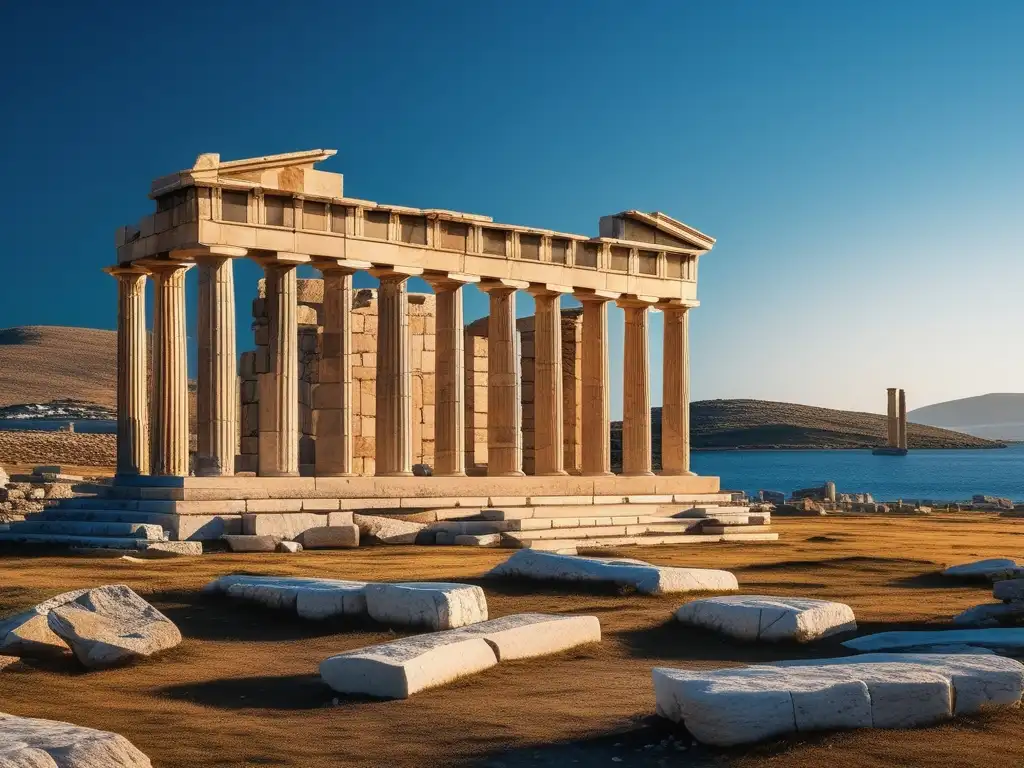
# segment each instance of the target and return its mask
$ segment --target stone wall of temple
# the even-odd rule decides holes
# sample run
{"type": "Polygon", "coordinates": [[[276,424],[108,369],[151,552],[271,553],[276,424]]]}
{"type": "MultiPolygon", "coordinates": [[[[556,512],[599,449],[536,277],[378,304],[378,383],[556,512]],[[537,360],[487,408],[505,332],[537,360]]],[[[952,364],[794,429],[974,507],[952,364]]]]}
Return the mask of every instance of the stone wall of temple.
{"type": "MultiPolygon", "coordinates": [[[[352,357],[352,386],[353,472],[362,475],[375,474],[377,290],[361,289],[353,291],[351,351],[352,357]]],[[[413,463],[434,466],[434,369],[436,304],[434,295],[409,293],[412,383],[413,463]]],[[[303,474],[312,474],[315,460],[315,422],[312,393],[317,380],[317,366],[323,302],[323,281],[318,279],[298,280],[299,361],[300,463],[303,474]]],[[[484,474],[487,463],[487,317],[467,325],[464,338],[466,382],[465,403],[466,466],[468,474],[484,474]]],[[[241,441],[236,471],[256,472],[258,452],[259,394],[258,376],[268,369],[269,321],[265,305],[265,285],[261,279],[252,312],[255,349],[242,354],[240,364],[241,441]]],[[[581,461],[581,370],[582,328],[581,309],[562,310],[564,460],[567,473],[578,472],[581,461]]],[[[534,318],[518,319],[522,369],[523,467],[527,475],[533,472],[534,368],[534,318]]]]}

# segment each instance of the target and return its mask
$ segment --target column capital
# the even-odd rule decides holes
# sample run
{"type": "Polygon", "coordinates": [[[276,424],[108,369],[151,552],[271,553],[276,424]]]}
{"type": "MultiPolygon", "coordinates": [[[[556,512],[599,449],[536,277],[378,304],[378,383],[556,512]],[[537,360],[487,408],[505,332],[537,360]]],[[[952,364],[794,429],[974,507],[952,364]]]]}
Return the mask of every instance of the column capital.
{"type": "Polygon", "coordinates": [[[616,300],[620,298],[622,294],[618,292],[598,289],[590,290],[579,289],[573,293],[573,298],[581,302],[591,302],[604,303],[616,300]]]}
{"type": "Polygon", "coordinates": [[[423,268],[406,266],[374,264],[369,271],[372,276],[382,280],[405,280],[410,277],[421,276],[424,272],[423,268]]]}
{"type": "Polygon", "coordinates": [[[150,270],[134,263],[130,263],[125,265],[117,265],[104,267],[102,271],[113,277],[118,278],[125,276],[131,276],[146,275],[150,274],[150,270]]]}
{"type": "Polygon", "coordinates": [[[294,252],[274,251],[262,251],[250,250],[248,255],[252,259],[265,268],[269,266],[293,267],[311,262],[311,256],[294,252]]]}
{"type": "Polygon", "coordinates": [[[177,249],[173,249],[170,253],[171,258],[180,260],[193,259],[197,260],[206,257],[235,258],[240,258],[245,257],[248,253],[248,249],[240,247],[219,245],[197,245],[177,249]]]}
{"type": "Polygon", "coordinates": [[[435,292],[450,290],[469,284],[479,283],[481,278],[477,276],[460,273],[450,272],[428,272],[423,275],[423,279],[428,283],[435,292]]]}
{"type": "Polygon", "coordinates": [[[528,292],[535,297],[550,296],[560,296],[566,294],[571,294],[573,290],[570,286],[546,283],[531,283],[528,288],[528,292]]]}
{"type": "Polygon", "coordinates": [[[615,301],[618,307],[625,308],[638,308],[645,309],[654,306],[658,301],[657,297],[641,295],[624,295],[615,301]]]}
{"type": "Polygon", "coordinates": [[[482,280],[478,285],[479,289],[486,293],[499,295],[512,293],[518,290],[524,290],[529,288],[530,283],[526,281],[516,280],[504,278],[482,280]]]}
{"type": "Polygon", "coordinates": [[[144,260],[137,263],[142,266],[151,273],[155,273],[174,272],[179,270],[186,271],[194,266],[194,263],[186,261],[161,259],[157,260],[144,260]]]}
{"type": "Polygon", "coordinates": [[[700,302],[695,300],[671,299],[657,302],[653,307],[664,312],[685,312],[689,310],[700,306],[700,302]]]}
{"type": "Polygon", "coordinates": [[[350,275],[360,271],[370,271],[372,267],[371,262],[340,258],[336,259],[316,257],[310,265],[322,273],[332,272],[350,275]]]}

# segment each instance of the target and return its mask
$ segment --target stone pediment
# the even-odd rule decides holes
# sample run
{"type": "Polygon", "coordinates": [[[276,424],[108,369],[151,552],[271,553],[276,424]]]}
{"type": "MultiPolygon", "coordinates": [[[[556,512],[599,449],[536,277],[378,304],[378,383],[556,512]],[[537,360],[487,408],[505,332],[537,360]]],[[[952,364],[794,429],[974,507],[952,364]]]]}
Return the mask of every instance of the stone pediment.
{"type": "Polygon", "coordinates": [[[150,197],[157,197],[177,188],[199,184],[204,185],[236,187],[254,187],[331,197],[341,197],[343,190],[343,175],[315,170],[314,165],[335,155],[337,151],[332,149],[315,149],[223,162],[217,153],[200,154],[191,168],[158,179],[152,183],[150,197]]]}
{"type": "Polygon", "coordinates": [[[621,213],[602,217],[600,221],[600,236],[638,243],[649,243],[653,245],[692,249],[708,250],[715,244],[715,239],[661,212],[647,213],[635,210],[629,210],[621,213]]]}

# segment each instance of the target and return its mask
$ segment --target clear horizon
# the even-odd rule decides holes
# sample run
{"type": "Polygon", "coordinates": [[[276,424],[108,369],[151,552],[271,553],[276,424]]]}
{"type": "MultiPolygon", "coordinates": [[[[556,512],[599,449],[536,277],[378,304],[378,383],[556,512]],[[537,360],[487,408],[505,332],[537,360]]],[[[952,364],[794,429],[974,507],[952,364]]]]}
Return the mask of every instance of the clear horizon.
{"type": "MultiPolygon", "coordinates": [[[[909,409],[965,397],[1024,389],[1024,359],[1013,353],[1007,329],[1024,326],[1017,288],[1023,277],[1024,232],[1017,222],[1024,202],[1024,106],[1018,75],[1024,68],[1024,5],[1012,2],[859,3],[638,2],[628,8],[609,2],[499,5],[390,3],[386,8],[307,1],[289,16],[277,5],[259,0],[161,8],[112,1],[95,8],[68,2],[0,7],[5,101],[12,109],[0,127],[6,183],[0,194],[0,222],[8,236],[0,260],[8,273],[0,288],[0,328],[27,324],[114,328],[115,283],[99,270],[113,261],[113,230],[150,211],[149,181],[190,165],[201,151],[230,159],[319,147],[339,149],[324,168],[345,174],[346,194],[387,202],[486,213],[498,220],[596,235],[598,217],[625,209],[661,210],[717,238],[717,247],[700,261],[700,307],[692,314],[692,399],[751,398],[880,413],[888,385],[907,389],[909,409]]],[[[251,348],[250,307],[260,270],[249,262],[236,270],[240,350],[251,348]]],[[[621,417],[621,312],[611,313],[613,417],[621,417]]],[[[660,316],[652,316],[652,403],[660,404],[660,316]]],[[[469,292],[466,322],[485,314],[483,295],[469,292]]],[[[189,325],[195,328],[195,275],[189,283],[189,325]]],[[[521,296],[519,314],[532,314],[532,299],[521,296]]]]}

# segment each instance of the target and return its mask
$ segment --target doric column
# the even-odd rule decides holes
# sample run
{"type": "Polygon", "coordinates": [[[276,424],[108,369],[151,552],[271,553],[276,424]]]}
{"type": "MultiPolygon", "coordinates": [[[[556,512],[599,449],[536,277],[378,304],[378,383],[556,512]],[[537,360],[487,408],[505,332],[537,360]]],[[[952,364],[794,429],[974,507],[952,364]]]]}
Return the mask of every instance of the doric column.
{"type": "Polygon", "coordinates": [[[662,475],[690,475],[690,458],[689,381],[690,377],[688,328],[689,306],[683,304],[667,303],[659,305],[664,315],[663,382],[663,401],[661,427],[661,453],[662,475]]]}
{"type": "Polygon", "coordinates": [[[564,436],[563,372],[560,297],[572,289],[551,285],[531,285],[530,292],[535,298],[535,324],[534,333],[535,363],[534,386],[534,475],[565,475],[563,446],[564,436]]]}
{"type": "Polygon", "coordinates": [[[581,410],[582,426],[582,463],[581,470],[583,475],[611,475],[610,422],[610,395],[608,333],[607,328],[608,302],[619,297],[617,293],[599,292],[574,294],[583,307],[582,348],[582,406],[581,410]]]}
{"type": "Polygon", "coordinates": [[[407,280],[413,274],[421,274],[422,270],[389,267],[371,270],[371,274],[379,279],[378,312],[375,446],[375,467],[377,476],[407,476],[412,474],[412,390],[411,359],[407,280]]]}
{"type": "Polygon", "coordinates": [[[151,429],[151,471],[153,475],[185,476],[189,475],[189,419],[185,301],[185,274],[192,265],[178,262],[151,262],[147,265],[154,277],[154,307],[153,311],[154,337],[153,391],[151,429]]]}
{"type": "Polygon", "coordinates": [[[515,291],[530,286],[526,282],[502,279],[482,282],[479,287],[490,295],[490,308],[488,331],[488,476],[523,476],[521,452],[522,412],[520,390],[519,358],[516,339],[515,291]]]}
{"type": "Polygon", "coordinates": [[[887,388],[887,445],[890,447],[899,447],[898,426],[898,421],[897,388],[887,388]]]}
{"type": "Polygon", "coordinates": [[[195,258],[199,266],[198,305],[197,448],[195,474],[203,476],[233,476],[238,434],[237,385],[237,369],[233,265],[230,257],[212,254],[195,258]]]}
{"type": "Polygon", "coordinates": [[[479,278],[459,274],[450,273],[426,277],[436,296],[435,381],[434,429],[435,433],[435,457],[434,474],[440,476],[460,476],[466,473],[465,444],[465,362],[463,293],[462,286],[469,282],[478,282],[479,278]]]}
{"type": "Polygon", "coordinates": [[[260,476],[296,476],[299,470],[298,343],[297,305],[297,263],[269,259],[262,261],[265,277],[265,299],[269,321],[268,359],[264,366],[266,372],[259,375],[259,449],[258,472],[260,476]]]}
{"type": "Polygon", "coordinates": [[[324,289],[321,347],[317,383],[313,396],[316,442],[315,470],[316,476],[345,476],[353,474],[352,464],[353,454],[352,403],[351,325],[353,298],[353,276],[356,271],[370,269],[370,263],[340,260],[320,261],[313,265],[322,272],[324,289]]]}
{"type": "Polygon", "coordinates": [[[625,312],[623,399],[624,405],[622,439],[622,469],[624,475],[652,475],[650,391],[650,370],[648,328],[649,305],[654,301],[634,297],[619,299],[617,303],[625,312]]]}
{"type": "Polygon", "coordinates": [[[105,269],[118,280],[117,341],[117,475],[139,475],[149,473],[149,422],[147,388],[147,340],[145,304],[146,269],[128,266],[105,269]]]}
{"type": "Polygon", "coordinates": [[[899,388],[898,395],[898,410],[899,414],[898,429],[898,447],[905,450],[908,448],[907,437],[907,408],[905,390],[899,388]]]}

